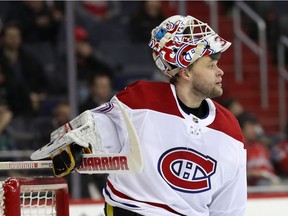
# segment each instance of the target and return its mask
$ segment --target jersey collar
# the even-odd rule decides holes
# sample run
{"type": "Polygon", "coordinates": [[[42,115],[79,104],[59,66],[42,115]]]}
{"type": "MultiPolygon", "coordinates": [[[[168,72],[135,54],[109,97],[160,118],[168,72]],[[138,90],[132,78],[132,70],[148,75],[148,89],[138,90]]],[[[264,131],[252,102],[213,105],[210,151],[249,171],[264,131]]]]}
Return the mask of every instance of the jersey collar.
{"type": "Polygon", "coordinates": [[[198,118],[198,117],[192,114],[188,114],[182,110],[182,109],[179,103],[177,98],[175,86],[171,84],[170,85],[171,89],[174,97],[174,99],[177,105],[178,109],[182,115],[183,115],[186,120],[191,121],[191,119],[192,117],[192,121],[196,123],[200,123],[202,125],[207,126],[211,124],[214,120],[216,116],[216,108],[212,100],[208,98],[204,100],[207,102],[209,111],[208,110],[208,115],[205,116],[207,117],[202,118],[198,118]]]}

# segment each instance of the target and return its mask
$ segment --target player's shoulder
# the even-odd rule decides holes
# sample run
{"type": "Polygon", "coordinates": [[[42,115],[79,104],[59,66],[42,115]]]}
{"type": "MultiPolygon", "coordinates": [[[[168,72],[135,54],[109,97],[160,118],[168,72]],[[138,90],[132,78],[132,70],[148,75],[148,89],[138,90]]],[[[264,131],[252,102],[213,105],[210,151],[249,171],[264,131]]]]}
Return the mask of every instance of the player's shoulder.
{"type": "Polygon", "coordinates": [[[243,138],[242,131],[238,122],[238,121],[234,115],[227,109],[218,103],[214,101],[212,102],[214,103],[216,110],[216,116],[214,122],[208,127],[221,131],[239,141],[243,143],[244,145],[244,140],[243,138]]]}
{"type": "Polygon", "coordinates": [[[151,100],[160,96],[168,95],[172,94],[171,90],[170,85],[169,83],[152,81],[140,80],[128,86],[122,91],[116,95],[118,99],[125,103],[127,101],[128,103],[128,100],[131,101],[131,99],[137,99],[133,97],[135,97],[139,98],[140,97],[145,100],[151,100]]]}
{"type": "Polygon", "coordinates": [[[140,80],[130,85],[116,95],[118,99],[132,109],[148,109],[168,114],[176,115],[182,118],[182,115],[179,110],[174,96],[171,87],[170,83],[162,82],[150,81],[140,80]]]}
{"type": "Polygon", "coordinates": [[[138,81],[137,81],[128,86],[123,90],[117,94],[117,97],[120,98],[124,99],[124,96],[128,94],[131,95],[136,95],[143,94],[147,95],[147,93],[157,94],[160,94],[165,92],[167,93],[170,89],[170,83],[152,81],[140,80],[138,81]]]}
{"type": "Polygon", "coordinates": [[[212,100],[216,108],[218,113],[225,116],[230,118],[234,120],[232,121],[237,121],[237,120],[233,114],[226,108],[220,104],[213,100],[212,100]]]}

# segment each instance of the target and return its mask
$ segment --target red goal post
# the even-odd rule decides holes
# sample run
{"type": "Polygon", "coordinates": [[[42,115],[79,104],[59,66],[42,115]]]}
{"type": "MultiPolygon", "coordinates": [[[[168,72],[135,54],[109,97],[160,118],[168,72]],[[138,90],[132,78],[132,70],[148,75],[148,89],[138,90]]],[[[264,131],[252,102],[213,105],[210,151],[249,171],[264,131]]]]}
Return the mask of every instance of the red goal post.
{"type": "Polygon", "coordinates": [[[69,216],[69,196],[68,187],[65,179],[61,178],[48,177],[38,178],[24,178],[9,178],[0,184],[0,215],[7,216],[31,216],[29,215],[38,216],[47,216],[45,215],[54,216],[69,216]]]}

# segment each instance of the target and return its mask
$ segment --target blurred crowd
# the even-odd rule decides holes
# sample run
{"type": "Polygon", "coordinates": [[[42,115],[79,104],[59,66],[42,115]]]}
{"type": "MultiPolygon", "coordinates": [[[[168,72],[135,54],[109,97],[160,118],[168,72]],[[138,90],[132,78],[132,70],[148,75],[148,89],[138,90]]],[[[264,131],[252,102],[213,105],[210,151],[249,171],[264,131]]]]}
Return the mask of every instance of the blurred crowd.
{"type": "MultiPolygon", "coordinates": [[[[71,119],[70,106],[68,99],[66,50],[65,27],[65,1],[24,1],[0,1],[0,8],[0,150],[34,150],[49,142],[51,132],[71,119]]],[[[170,15],[169,7],[174,7],[173,2],[161,1],[84,1],[74,1],[75,11],[75,27],[74,32],[76,65],[77,71],[77,85],[78,109],[79,113],[97,106],[108,100],[118,91],[133,81],[140,79],[159,80],[159,73],[154,64],[147,44],[150,38],[150,31],[170,15]]],[[[285,137],[268,137],[254,114],[247,112],[238,100],[234,98],[228,98],[220,102],[236,116],[243,131],[244,138],[247,146],[248,169],[248,185],[279,184],[283,178],[288,177],[288,128],[285,137]]],[[[286,32],[281,26],[287,26],[287,16],[284,9],[279,6],[273,11],[269,5],[270,1],[264,4],[250,3],[254,8],[261,7],[261,14],[267,22],[277,22],[278,26],[277,31],[286,32]]],[[[96,180],[90,176],[84,178],[88,186],[87,190],[83,190],[83,196],[98,197],[95,187],[90,183],[96,180]]],[[[232,4],[222,2],[228,17],[232,4]]],[[[275,41],[275,30],[268,29],[270,40],[275,41]]],[[[96,179],[99,193],[103,184],[103,178],[96,179]]],[[[21,158],[0,158],[4,160],[21,160],[21,158]]],[[[251,35],[255,34],[251,28],[251,35]]]]}

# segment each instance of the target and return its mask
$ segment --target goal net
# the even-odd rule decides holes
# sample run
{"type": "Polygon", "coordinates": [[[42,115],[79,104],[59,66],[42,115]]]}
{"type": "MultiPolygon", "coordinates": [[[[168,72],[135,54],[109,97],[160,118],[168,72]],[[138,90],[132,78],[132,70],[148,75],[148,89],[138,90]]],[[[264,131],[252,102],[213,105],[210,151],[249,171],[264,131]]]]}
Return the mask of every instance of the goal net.
{"type": "Polygon", "coordinates": [[[3,216],[69,216],[69,198],[68,187],[66,183],[65,179],[61,178],[45,177],[46,178],[10,178],[0,183],[0,215],[3,216]]]}

